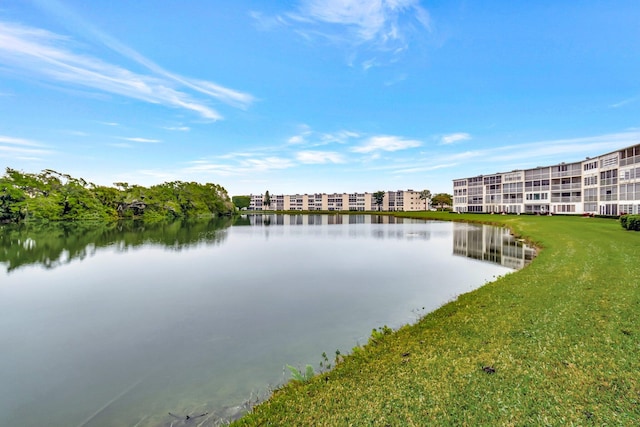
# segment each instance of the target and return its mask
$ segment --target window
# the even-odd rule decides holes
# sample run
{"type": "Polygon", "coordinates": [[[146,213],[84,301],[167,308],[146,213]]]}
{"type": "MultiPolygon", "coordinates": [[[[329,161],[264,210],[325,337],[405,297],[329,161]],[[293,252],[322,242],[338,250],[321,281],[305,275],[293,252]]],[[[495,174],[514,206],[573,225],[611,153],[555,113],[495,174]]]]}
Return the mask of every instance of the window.
{"type": "Polygon", "coordinates": [[[592,162],[585,163],[583,166],[583,170],[586,171],[594,169],[598,168],[597,167],[597,161],[590,161],[592,162]]]}
{"type": "Polygon", "coordinates": [[[587,186],[593,185],[597,185],[598,178],[597,175],[592,175],[594,176],[588,176],[584,177],[584,185],[587,186]]]}
{"type": "Polygon", "coordinates": [[[606,157],[601,158],[600,163],[600,168],[603,168],[615,166],[618,164],[618,155],[616,152],[615,154],[606,156],[606,157]]]}

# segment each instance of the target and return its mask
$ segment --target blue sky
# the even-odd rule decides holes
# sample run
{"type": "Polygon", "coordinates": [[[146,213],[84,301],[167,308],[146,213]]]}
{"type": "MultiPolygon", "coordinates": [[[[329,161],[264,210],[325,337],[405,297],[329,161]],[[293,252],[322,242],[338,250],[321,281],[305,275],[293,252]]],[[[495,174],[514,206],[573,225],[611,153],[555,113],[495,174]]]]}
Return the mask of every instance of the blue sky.
{"type": "Polygon", "coordinates": [[[543,1],[293,0],[289,1],[149,0],[3,0],[0,4],[0,165],[33,173],[49,168],[105,186],[121,181],[147,186],[173,180],[212,182],[223,185],[231,194],[345,192],[409,189],[451,193],[454,178],[583,159],[640,142],[640,1],[543,1]]]}

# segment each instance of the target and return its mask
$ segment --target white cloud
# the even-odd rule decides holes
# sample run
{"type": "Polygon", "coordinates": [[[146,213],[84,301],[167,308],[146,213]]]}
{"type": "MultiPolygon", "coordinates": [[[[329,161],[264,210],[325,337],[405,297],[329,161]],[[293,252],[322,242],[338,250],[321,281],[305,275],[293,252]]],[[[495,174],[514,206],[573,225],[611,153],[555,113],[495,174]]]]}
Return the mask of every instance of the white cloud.
{"type": "Polygon", "coordinates": [[[191,128],[187,126],[176,126],[172,127],[164,127],[165,130],[175,131],[188,132],[192,129],[191,128]]]}
{"type": "Polygon", "coordinates": [[[418,0],[305,0],[300,3],[299,12],[290,16],[302,22],[313,23],[325,23],[346,26],[353,30],[353,35],[361,42],[377,41],[383,44],[402,38],[402,30],[400,24],[400,16],[405,13],[412,15],[425,29],[430,29],[430,20],[428,12],[421,7],[418,0]]]}
{"type": "Polygon", "coordinates": [[[40,147],[43,145],[39,143],[34,141],[25,139],[6,136],[0,135],[0,144],[10,144],[14,145],[27,146],[40,147]]]}
{"type": "Polygon", "coordinates": [[[243,154],[238,153],[228,156],[218,156],[218,159],[238,160],[232,163],[213,162],[205,159],[190,162],[191,166],[186,167],[179,172],[183,175],[186,174],[201,174],[225,176],[235,176],[252,175],[256,173],[264,173],[273,170],[281,170],[293,167],[295,164],[289,159],[273,156],[262,158],[248,158],[243,154]]]}
{"type": "Polygon", "coordinates": [[[296,154],[296,159],[300,162],[306,164],[314,164],[337,163],[344,163],[345,160],[341,154],[335,152],[313,151],[301,151],[296,154]]]}
{"type": "Polygon", "coordinates": [[[288,159],[273,156],[261,159],[247,159],[242,161],[241,163],[247,170],[252,171],[262,171],[260,172],[276,169],[286,169],[294,166],[293,162],[288,159]]]}
{"type": "Polygon", "coordinates": [[[619,108],[632,103],[636,102],[639,98],[637,97],[632,97],[634,98],[629,98],[610,105],[609,104],[609,108],[619,108]]]}
{"type": "Polygon", "coordinates": [[[255,100],[252,95],[224,87],[211,82],[180,76],[165,69],[128,46],[94,26],[77,14],[70,8],[59,2],[51,0],[44,2],[38,2],[38,6],[44,8],[47,12],[57,16],[61,22],[88,37],[94,39],[115,52],[130,60],[142,65],[156,75],[217,99],[225,103],[241,108],[245,108],[255,100]]]}
{"type": "Polygon", "coordinates": [[[52,151],[45,149],[43,145],[34,141],[26,139],[0,135],[0,157],[7,158],[19,158],[23,160],[40,160],[38,156],[42,156],[52,154],[52,151]]]}
{"type": "Polygon", "coordinates": [[[291,137],[290,137],[287,142],[291,144],[301,144],[305,142],[306,141],[304,136],[302,135],[295,135],[291,137]]]}
{"type": "Polygon", "coordinates": [[[266,17],[258,12],[250,13],[261,29],[269,30],[279,27],[287,27],[310,43],[318,41],[325,42],[342,47],[346,46],[350,51],[347,62],[351,66],[356,62],[358,50],[370,56],[373,50],[378,54],[374,59],[368,59],[359,63],[364,70],[391,62],[400,54],[406,51],[413,38],[431,30],[431,19],[427,10],[422,7],[419,0],[300,0],[294,9],[274,18],[266,17]]]}
{"type": "Polygon", "coordinates": [[[209,120],[217,120],[223,117],[203,101],[194,97],[187,91],[194,91],[236,107],[245,108],[255,100],[251,95],[223,87],[211,82],[185,78],[169,72],[145,58],[140,54],[99,32],[93,31],[101,41],[120,54],[147,67],[151,73],[147,74],[136,73],[120,66],[105,62],[98,58],[74,52],[69,49],[70,43],[68,38],[45,30],[6,22],[0,22],[0,61],[5,67],[30,77],[50,82],[56,82],[71,86],[80,86],[169,107],[190,110],[209,120]]]}
{"type": "Polygon", "coordinates": [[[515,169],[525,169],[540,166],[553,165],[562,162],[569,162],[580,161],[589,156],[595,156],[614,151],[624,147],[637,144],[640,139],[640,132],[636,131],[576,138],[540,141],[528,143],[515,144],[450,154],[439,157],[433,161],[445,162],[457,161],[461,169],[472,168],[480,173],[492,173],[515,169]],[[477,165],[491,165],[492,169],[483,171],[477,165]]]}
{"type": "Polygon", "coordinates": [[[462,141],[470,140],[471,139],[471,135],[467,133],[454,133],[446,135],[445,135],[441,137],[441,144],[447,145],[462,141]]]}
{"type": "Polygon", "coordinates": [[[365,143],[365,144],[352,148],[352,152],[363,153],[369,153],[383,151],[392,152],[422,146],[421,141],[406,139],[396,136],[375,136],[370,138],[365,143]]]}
{"type": "Polygon", "coordinates": [[[120,139],[133,142],[146,143],[158,143],[162,142],[161,140],[145,138],[137,137],[121,137],[123,138],[118,138],[120,139]]]}
{"type": "Polygon", "coordinates": [[[228,176],[239,175],[243,172],[233,165],[213,163],[207,161],[201,160],[203,161],[194,161],[190,163],[193,165],[185,168],[180,172],[183,174],[213,174],[221,176],[228,176]]]}
{"type": "Polygon", "coordinates": [[[446,164],[439,164],[428,166],[399,169],[393,170],[393,174],[401,174],[418,173],[432,171],[441,169],[450,168],[456,166],[456,163],[448,163],[446,164]]]}
{"type": "Polygon", "coordinates": [[[315,132],[307,125],[301,125],[299,133],[289,138],[287,141],[290,144],[300,145],[303,144],[314,147],[321,146],[333,143],[343,144],[347,143],[350,139],[358,138],[362,135],[356,132],[347,130],[342,130],[334,132],[322,133],[315,132]]]}
{"type": "Polygon", "coordinates": [[[258,11],[250,11],[249,16],[255,20],[257,28],[264,31],[268,31],[280,26],[287,24],[280,16],[267,16],[262,13],[258,11]]]}
{"type": "Polygon", "coordinates": [[[357,132],[346,130],[343,130],[332,133],[328,133],[322,134],[321,139],[323,142],[344,144],[348,142],[348,140],[361,137],[361,134],[357,132]]]}
{"type": "Polygon", "coordinates": [[[305,124],[298,125],[299,129],[297,134],[290,137],[287,141],[290,144],[299,145],[297,144],[302,144],[306,143],[309,136],[313,134],[313,132],[309,126],[305,124]]]}

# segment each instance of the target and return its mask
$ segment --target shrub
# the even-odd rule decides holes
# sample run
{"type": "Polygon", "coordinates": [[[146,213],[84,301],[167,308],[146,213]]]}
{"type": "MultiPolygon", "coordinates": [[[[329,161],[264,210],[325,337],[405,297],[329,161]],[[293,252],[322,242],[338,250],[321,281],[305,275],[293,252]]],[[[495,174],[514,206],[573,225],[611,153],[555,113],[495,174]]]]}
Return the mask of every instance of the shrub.
{"type": "Polygon", "coordinates": [[[620,220],[621,226],[627,230],[640,231],[640,215],[624,215],[619,218],[621,219],[620,220]]]}

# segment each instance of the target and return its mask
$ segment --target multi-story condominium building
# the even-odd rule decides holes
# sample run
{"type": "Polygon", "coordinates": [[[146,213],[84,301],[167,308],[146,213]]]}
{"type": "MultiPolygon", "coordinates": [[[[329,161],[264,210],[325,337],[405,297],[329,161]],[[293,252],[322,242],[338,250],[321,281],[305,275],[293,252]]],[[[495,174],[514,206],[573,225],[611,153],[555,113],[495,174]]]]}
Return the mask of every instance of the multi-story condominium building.
{"type": "Polygon", "coordinates": [[[605,215],[636,214],[640,213],[640,144],[577,162],[492,174],[453,180],[453,209],[457,212],[569,214],[596,214],[605,215]]]}
{"type": "MultiPolygon", "coordinates": [[[[249,210],[307,211],[372,211],[379,210],[373,193],[336,193],[328,194],[324,193],[296,195],[270,195],[270,206],[264,206],[264,195],[251,195],[249,210]]],[[[385,211],[419,211],[425,209],[425,201],[420,199],[420,192],[411,190],[386,191],[380,210],[385,211]]],[[[427,200],[427,206],[431,202],[427,200]]]]}

